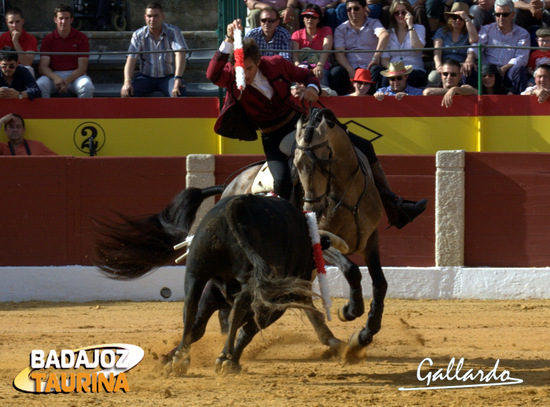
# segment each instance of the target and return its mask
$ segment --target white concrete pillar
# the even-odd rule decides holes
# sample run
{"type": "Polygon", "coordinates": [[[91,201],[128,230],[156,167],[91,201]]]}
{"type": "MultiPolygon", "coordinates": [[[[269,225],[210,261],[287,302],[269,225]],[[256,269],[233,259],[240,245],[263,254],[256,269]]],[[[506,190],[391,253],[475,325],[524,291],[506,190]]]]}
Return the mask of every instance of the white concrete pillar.
{"type": "MultiPolygon", "coordinates": [[[[215,157],[211,154],[192,154],[187,156],[186,165],[186,187],[206,188],[215,185],[215,157]]],[[[205,214],[215,205],[215,198],[211,197],[204,201],[197,213],[195,221],[192,230],[193,234],[196,227],[205,214]]]]}
{"type": "Polygon", "coordinates": [[[465,214],[465,153],[462,149],[453,151],[438,151],[436,157],[436,197],[435,220],[435,262],[437,267],[459,267],[464,265],[464,236],[465,214]]]}

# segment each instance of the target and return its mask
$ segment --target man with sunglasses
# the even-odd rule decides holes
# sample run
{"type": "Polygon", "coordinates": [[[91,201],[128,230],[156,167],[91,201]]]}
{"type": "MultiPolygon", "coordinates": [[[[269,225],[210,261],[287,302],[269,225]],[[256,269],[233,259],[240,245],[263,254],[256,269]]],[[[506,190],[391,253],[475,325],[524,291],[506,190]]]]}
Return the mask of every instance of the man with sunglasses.
{"type": "Polygon", "coordinates": [[[18,57],[13,48],[5,47],[1,49],[0,58],[0,98],[23,99],[33,100],[34,98],[41,97],[41,92],[37,85],[35,80],[30,71],[18,63],[18,57]]]}
{"type": "Polygon", "coordinates": [[[336,28],[334,36],[334,50],[341,51],[334,54],[338,64],[331,69],[329,79],[330,87],[340,95],[347,95],[351,86],[350,79],[354,77],[356,69],[361,68],[370,70],[374,82],[379,83],[381,78],[380,72],[384,69],[380,64],[381,53],[388,45],[390,36],[379,20],[369,18],[366,0],[346,0],[346,7],[349,19],[336,28]],[[348,52],[361,50],[368,50],[363,52],[348,52]]]}
{"type": "Polygon", "coordinates": [[[433,95],[443,95],[443,99],[440,106],[451,107],[453,102],[453,97],[456,95],[476,95],[478,90],[467,84],[461,84],[460,64],[456,60],[448,59],[443,62],[441,73],[442,87],[429,87],[423,90],[423,94],[428,96],[433,95]]]}
{"type": "MultiPolygon", "coordinates": [[[[496,22],[488,25],[482,26],[478,36],[478,44],[490,46],[503,46],[507,45],[517,47],[530,47],[530,35],[528,31],[514,23],[515,10],[513,0],[495,0],[495,14],[496,22]]],[[[495,64],[499,69],[505,87],[510,88],[514,94],[519,95],[526,86],[528,78],[527,68],[526,67],[529,57],[530,49],[510,48],[491,48],[483,47],[483,62],[486,64],[495,64]]],[[[468,49],[469,54],[468,59],[476,59],[478,47],[468,49]]]]}
{"type": "Polygon", "coordinates": [[[261,12],[268,8],[274,9],[280,17],[283,25],[289,32],[293,32],[299,28],[299,19],[300,11],[297,5],[297,0],[245,0],[245,2],[249,11],[247,19],[250,27],[253,28],[257,28],[261,26],[261,12]]]}
{"type": "MultiPolygon", "coordinates": [[[[288,30],[280,26],[280,17],[276,10],[270,7],[265,7],[260,14],[260,27],[254,28],[246,34],[246,38],[253,38],[261,50],[289,50],[292,48],[291,43],[291,36],[288,30]]],[[[280,55],[287,60],[292,61],[290,52],[270,51],[262,51],[262,56],[267,56],[280,55]]]]}
{"type": "Polygon", "coordinates": [[[423,90],[408,85],[407,81],[410,73],[414,68],[410,65],[405,66],[402,60],[394,63],[390,62],[388,69],[381,72],[381,75],[388,78],[390,85],[386,87],[383,87],[377,90],[374,96],[378,101],[382,101],[385,96],[395,96],[396,100],[402,100],[406,95],[415,96],[423,95],[423,90]]]}

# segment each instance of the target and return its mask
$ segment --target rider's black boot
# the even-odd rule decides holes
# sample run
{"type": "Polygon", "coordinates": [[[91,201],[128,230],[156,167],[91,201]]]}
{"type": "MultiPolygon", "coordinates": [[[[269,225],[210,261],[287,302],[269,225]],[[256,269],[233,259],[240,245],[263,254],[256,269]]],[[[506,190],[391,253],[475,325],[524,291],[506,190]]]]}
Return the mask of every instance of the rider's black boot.
{"type": "Polygon", "coordinates": [[[413,201],[405,200],[392,192],[384,172],[379,162],[377,162],[371,165],[372,174],[377,188],[379,192],[388,220],[390,226],[394,226],[399,229],[411,222],[424,211],[429,201],[425,199],[418,201],[413,201]]]}

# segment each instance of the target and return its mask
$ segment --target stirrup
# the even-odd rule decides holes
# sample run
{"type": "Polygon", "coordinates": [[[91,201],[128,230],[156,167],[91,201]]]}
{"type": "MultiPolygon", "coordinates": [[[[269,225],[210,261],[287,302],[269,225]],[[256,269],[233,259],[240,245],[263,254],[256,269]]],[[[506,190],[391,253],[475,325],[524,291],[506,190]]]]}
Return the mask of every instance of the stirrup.
{"type": "Polygon", "coordinates": [[[406,225],[414,220],[418,216],[423,213],[427,206],[428,200],[424,199],[415,202],[415,201],[406,200],[401,197],[399,197],[396,203],[395,208],[397,210],[398,216],[395,222],[390,224],[388,227],[394,226],[398,229],[402,228],[406,225]]]}

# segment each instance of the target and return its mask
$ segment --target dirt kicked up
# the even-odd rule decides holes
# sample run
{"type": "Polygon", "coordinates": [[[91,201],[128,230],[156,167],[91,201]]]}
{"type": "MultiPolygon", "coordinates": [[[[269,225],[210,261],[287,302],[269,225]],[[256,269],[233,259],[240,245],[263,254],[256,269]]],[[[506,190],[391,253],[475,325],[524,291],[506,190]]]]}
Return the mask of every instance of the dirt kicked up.
{"type": "MultiPolygon", "coordinates": [[[[498,301],[456,301],[400,300],[388,299],[382,329],[360,363],[345,366],[320,344],[306,318],[300,312],[289,312],[273,326],[259,334],[245,351],[242,361],[243,372],[237,376],[219,377],[214,372],[214,363],[223,346],[224,339],[219,333],[217,318],[210,320],[205,337],[193,346],[191,364],[187,377],[178,377],[164,374],[157,359],[178,344],[182,330],[182,302],[22,303],[0,303],[0,406],[11,406],[317,406],[550,406],[550,300],[498,301]],[[70,349],[108,343],[136,344],[145,350],[145,357],[139,365],[126,373],[129,391],[114,393],[76,393],[39,395],[19,392],[11,385],[17,374],[28,366],[30,350],[70,349]],[[457,381],[445,374],[453,357],[455,362],[452,372],[456,373],[460,359],[464,358],[459,377],[471,369],[488,373],[497,365],[496,374],[501,376],[506,371],[510,377],[523,380],[521,384],[436,390],[426,387],[426,376],[432,372],[430,387],[471,384],[476,381],[457,381]],[[420,388],[424,390],[402,391],[398,388],[420,388]],[[437,369],[442,369],[439,380],[434,380],[437,369]],[[422,367],[419,380],[417,372],[422,361],[422,367]]],[[[365,320],[343,323],[334,315],[344,300],[334,300],[333,320],[328,324],[338,337],[346,340],[365,320]]]]}

